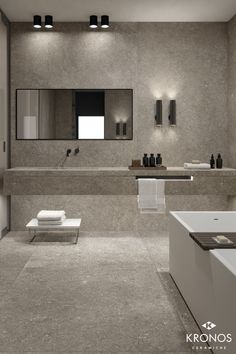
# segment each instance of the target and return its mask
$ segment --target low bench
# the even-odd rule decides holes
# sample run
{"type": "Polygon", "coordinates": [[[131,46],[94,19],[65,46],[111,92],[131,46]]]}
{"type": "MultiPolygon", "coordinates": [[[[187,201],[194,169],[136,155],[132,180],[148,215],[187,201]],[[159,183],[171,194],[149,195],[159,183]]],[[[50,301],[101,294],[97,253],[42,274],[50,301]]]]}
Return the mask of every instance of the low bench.
{"type": "Polygon", "coordinates": [[[81,219],[65,219],[61,225],[38,225],[38,220],[35,218],[29,222],[26,226],[30,233],[33,232],[33,237],[30,241],[30,242],[34,242],[33,241],[37,235],[37,231],[63,231],[61,230],[68,231],[73,231],[75,232],[75,236],[76,238],[74,243],[77,244],[78,241],[79,231],[81,223],[81,219]]]}

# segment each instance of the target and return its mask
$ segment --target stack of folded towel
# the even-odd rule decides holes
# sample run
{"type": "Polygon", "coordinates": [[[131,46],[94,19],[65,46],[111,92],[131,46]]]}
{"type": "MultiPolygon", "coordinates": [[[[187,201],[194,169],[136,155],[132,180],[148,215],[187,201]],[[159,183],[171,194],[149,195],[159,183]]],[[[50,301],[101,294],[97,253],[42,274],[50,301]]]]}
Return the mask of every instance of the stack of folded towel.
{"type": "Polygon", "coordinates": [[[210,165],[211,164],[205,163],[184,163],[184,169],[209,169],[211,168],[210,165]]]}
{"type": "Polygon", "coordinates": [[[64,210],[41,210],[37,215],[38,225],[62,225],[64,220],[66,219],[65,212],[64,210]]]}

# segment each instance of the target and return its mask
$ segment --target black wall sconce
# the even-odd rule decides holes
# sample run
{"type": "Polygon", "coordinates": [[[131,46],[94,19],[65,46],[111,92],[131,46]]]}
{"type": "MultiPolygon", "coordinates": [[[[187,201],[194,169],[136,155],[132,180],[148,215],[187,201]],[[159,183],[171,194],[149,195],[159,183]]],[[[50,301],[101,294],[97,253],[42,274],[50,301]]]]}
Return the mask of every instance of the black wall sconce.
{"type": "Polygon", "coordinates": [[[176,124],[176,100],[170,100],[169,117],[169,122],[170,126],[175,126],[176,124]]]}
{"type": "Polygon", "coordinates": [[[120,130],[121,126],[120,128],[121,123],[119,122],[117,122],[116,125],[116,135],[117,137],[120,136],[120,132],[121,128],[120,130]]]}
{"type": "Polygon", "coordinates": [[[162,124],[162,100],[157,100],[156,103],[156,110],[155,121],[157,126],[161,126],[162,124]]]}
{"type": "Polygon", "coordinates": [[[123,136],[126,136],[127,134],[127,124],[125,121],[123,124],[123,136]]]}
{"type": "Polygon", "coordinates": [[[115,127],[116,125],[116,136],[120,138],[123,136],[124,138],[127,134],[127,124],[125,121],[124,123],[120,122],[116,122],[115,127]]]}

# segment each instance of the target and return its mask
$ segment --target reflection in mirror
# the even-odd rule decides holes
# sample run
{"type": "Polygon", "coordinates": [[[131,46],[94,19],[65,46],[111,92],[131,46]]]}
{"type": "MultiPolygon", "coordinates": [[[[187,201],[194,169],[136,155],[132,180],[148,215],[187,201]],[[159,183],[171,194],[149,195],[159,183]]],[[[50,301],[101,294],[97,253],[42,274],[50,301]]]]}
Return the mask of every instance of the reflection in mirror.
{"type": "Polygon", "coordinates": [[[57,140],[94,140],[115,140],[120,139],[131,140],[133,133],[132,128],[133,124],[132,119],[133,93],[131,89],[96,89],[92,90],[72,89],[17,89],[17,109],[16,132],[16,138],[21,139],[46,140],[44,139],[57,140]]]}

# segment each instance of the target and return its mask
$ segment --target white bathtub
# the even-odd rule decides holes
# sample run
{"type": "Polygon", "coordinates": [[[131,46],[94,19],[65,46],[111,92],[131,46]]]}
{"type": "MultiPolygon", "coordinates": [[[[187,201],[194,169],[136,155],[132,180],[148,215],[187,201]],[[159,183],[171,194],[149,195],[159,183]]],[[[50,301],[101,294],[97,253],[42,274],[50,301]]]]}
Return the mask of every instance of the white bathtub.
{"type": "Polygon", "coordinates": [[[173,216],[191,232],[236,232],[236,211],[195,211],[196,212],[188,211],[174,211],[169,213],[173,216]]]}
{"type": "MultiPolygon", "coordinates": [[[[170,223],[170,273],[183,296],[197,322],[202,331],[207,334],[230,333],[233,339],[231,343],[217,343],[227,347],[221,352],[229,354],[236,354],[236,348],[236,249],[223,249],[207,251],[202,250],[193,240],[189,235],[190,232],[236,232],[236,212],[184,212],[171,212],[170,223]],[[215,323],[216,327],[209,331],[201,325],[209,321],[215,323]]],[[[214,350],[215,353],[219,353],[219,350],[214,350]]]]}

